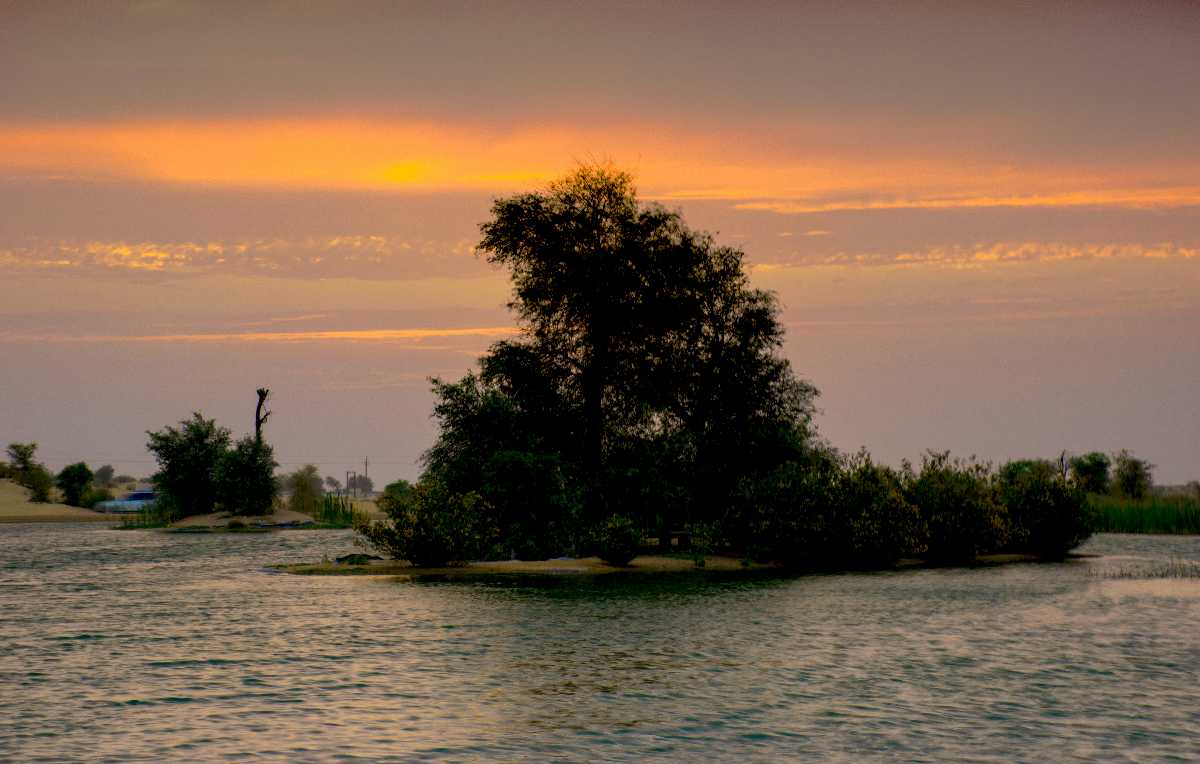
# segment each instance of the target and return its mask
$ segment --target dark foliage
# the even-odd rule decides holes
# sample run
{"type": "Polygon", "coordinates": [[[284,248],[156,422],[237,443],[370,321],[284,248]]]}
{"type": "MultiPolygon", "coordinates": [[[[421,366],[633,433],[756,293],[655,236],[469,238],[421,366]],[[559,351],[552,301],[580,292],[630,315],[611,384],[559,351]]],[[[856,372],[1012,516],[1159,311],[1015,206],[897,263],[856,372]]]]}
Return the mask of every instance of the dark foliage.
{"type": "Polygon", "coordinates": [[[1111,461],[1107,455],[1101,452],[1091,452],[1086,454],[1072,458],[1069,463],[1071,477],[1075,484],[1086,493],[1101,494],[1108,493],[1110,486],[1110,475],[1111,461]]]}
{"type": "Polygon", "coordinates": [[[1064,480],[1056,466],[1045,460],[1020,460],[1007,463],[997,472],[996,483],[999,499],[1007,512],[1008,524],[1007,546],[1012,550],[1033,553],[1048,558],[1061,558],[1088,538],[1095,523],[1084,490],[1064,480]]]}
{"type": "Polygon", "coordinates": [[[1131,499],[1141,499],[1146,497],[1153,485],[1152,476],[1153,465],[1146,461],[1136,458],[1128,450],[1122,450],[1114,457],[1114,486],[1119,495],[1131,499]]]}
{"type": "Polygon", "coordinates": [[[638,554],[643,536],[641,529],[635,519],[622,515],[612,515],[599,525],[594,535],[594,544],[597,555],[606,563],[619,566],[627,565],[638,554]]]}
{"type": "Polygon", "coordinates": [[[441,481],[429,479],[420,482],[404,495],[381,495],[377,504],[388,516],[388,521],[360,522],[355,528],[367,545],[395,559],[406,560],[417,566],[434,567],[481,558],[496,542],[498,533],[491,521],[490,509],[477,493],[460,494],[451,492],[441,481]]]}
{"type": "Polygon", "coordinates": [[[73,506],[82,506],[84,496],[93,479],[93,473],[85,463],[79,462],[65,467],[60,471],[56,479],[56,485],[62,493],[64,503],[73,506]]]}
{"type": "Polygon", "coordinates": [[[978,554],[998,549],[1004,543],[1005,521],[1003,508],[996,499],[987,465],[950,458],[948,452],[937,453],[931,452],[924,458],[919,474],[906,464],[906,499],[918,508],[927,533],[927,555],[930,560],[942,563],[972,562],[978,554]]]}
{"type": "Polygon", "coordinates": [[[54,477],[42,464],[34,463],[21,474],[21,483],[30,490],[30,501],[37,503],[47,503],[51,501],[51,490],[54,485],[54,477]]]}
{"type": "Polygon", "coordinates": [[[190,419],[181,421],[178,427],[167,427],[158,432],[148,432],[149,438],[148,449],[155,455],[160,469],[152,478],[160,492],[170,495],[181,516],[205,514],[214,511],[217,498],[216,469],[229,447],[230,435],[229,430],[217,426],[214,420],[206,419],[198,412],[190,419]]]}
{"type": "Polygon", "coordinates": [[[742,484],[794,458],[808,440],[815,388],[797,379],[779,351],[783,335],[773,295],[749,287],[741,251],[715,245],[709,235],[689,230],[677,213],[639,202],[629,177],[604,167],[587,167],[551,186],[547,191],[497,201],[478,250],[511,272],[514,289],[511,304],[524,329],[521,339],[497,343],[481,361],[480,370],[454,383],[434,380],[440,436],[425,458],[427,475],[443,483],[451,494],[477,493],[493,510],[503,540],[495,555],[543,556],[570,551],[585,542],[577,530],[600,525],[618,511],[641,527],[667,531],[723,518],[742,484]]]}
{"type": "Polygon", "coordinates": [[[272,447],[255,437],[247,436],[238,441],[236,445],[220,456],[215,469],[215,479],[217,486],[217,501],[223,511],[236,515],[264,515],[272,512],[278,492],[278,485],[274,475],[277,464],[274,460],[272,447]]]}

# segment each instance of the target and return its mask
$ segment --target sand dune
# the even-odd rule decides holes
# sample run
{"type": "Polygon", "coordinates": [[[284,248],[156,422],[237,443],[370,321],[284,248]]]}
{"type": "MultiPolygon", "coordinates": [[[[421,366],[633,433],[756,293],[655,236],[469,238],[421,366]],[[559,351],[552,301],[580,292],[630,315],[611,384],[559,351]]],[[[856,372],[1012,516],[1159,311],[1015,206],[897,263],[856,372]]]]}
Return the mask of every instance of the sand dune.
{"type": "Polygon", "coordinates": [[[0,523],[105,521],[114,522],[117,518],[89,510],[56,503],[33,503],[28,500],[28,490],[9,480],[0,480],[0,523]]]}

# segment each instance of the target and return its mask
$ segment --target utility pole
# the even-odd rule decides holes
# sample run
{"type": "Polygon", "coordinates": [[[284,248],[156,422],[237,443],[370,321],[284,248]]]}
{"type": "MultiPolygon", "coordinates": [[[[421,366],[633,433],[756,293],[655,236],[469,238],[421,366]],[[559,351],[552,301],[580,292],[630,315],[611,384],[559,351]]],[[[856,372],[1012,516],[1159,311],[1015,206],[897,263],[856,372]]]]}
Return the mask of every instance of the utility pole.
{"type": "Polygon", "coordinates": [[[363,474],[365,479],[369,479],[369,457],[364,457],[364,472],[363,474]]]}

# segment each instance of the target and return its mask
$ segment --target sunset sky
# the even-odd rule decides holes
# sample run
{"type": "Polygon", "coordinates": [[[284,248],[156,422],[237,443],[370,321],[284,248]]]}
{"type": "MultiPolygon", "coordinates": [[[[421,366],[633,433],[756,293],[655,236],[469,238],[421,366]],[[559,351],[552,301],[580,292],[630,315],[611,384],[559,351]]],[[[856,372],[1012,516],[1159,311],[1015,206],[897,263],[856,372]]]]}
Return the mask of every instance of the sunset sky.
{"type": "Polygon", "coordinates": [[[415,477],[435,433],[427,377],[458,378],[489,344],[513,332],[506,277],[472,252],[493,198],[539,187],[583,162],[611,161],[634,174],[643,197],[681,210],[689,223],[746,252],[754,284],[778,293],[790,359],[822,391],[818,426],[831,444],[895,464],[933,448],[992,460],[1127,448],[1154,463],[1161,484],[1200,479],[1200,9],[1196,3],[464,3],[0,2],[0,441],[36,441],[51,468],[81,459],[143,476],[153,471],[144,433],[201,411],[241,434],[252,428],[256,386],[272,388],[274,413],[267,433],[285,470],[310,462],[339,477],[369,457],[376,482],[415,477]]]}

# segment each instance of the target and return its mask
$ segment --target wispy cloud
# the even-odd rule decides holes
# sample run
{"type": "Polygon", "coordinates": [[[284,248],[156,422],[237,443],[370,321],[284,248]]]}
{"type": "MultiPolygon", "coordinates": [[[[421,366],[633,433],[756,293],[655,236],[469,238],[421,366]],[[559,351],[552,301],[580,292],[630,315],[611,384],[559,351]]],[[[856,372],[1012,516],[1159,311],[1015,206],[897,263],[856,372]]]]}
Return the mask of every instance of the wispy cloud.
{"type": "Polygon", "coordinates": [[[414,240],[398,236],[350,234],[322,237],[236,239],[225,241],[134,241],[78,240],[36,241],[19,246],[0,246],[0,268],[11,271],[168,274],[215,272],[256,275],[303,276],[369,276],[377,278],[395,278],[440,276],[479,272],[480,265],[473,255],[473,241],[414,240]]]}
{"type": "Polygon", "coordinates": [[[1167,242],[1153,244],[1133,243],[1105,243],[1079,244],[1064,242],[1016,241],[1001,241],[984,243],[937,246],[919,250],[855,252],[847,251],[811,256],[797,255],[792,258],[753,264],[752,269],[757,272],[769,272],[783,269],[819,266],[980,268],[1006,264],[1079,260],[1134,260],[1143,259],[1156,260],[1200,258],[1200,246],[1188,246],[1167,242]]]}
{"type": "Polygon", "coordinates": [[[211,344],[290,343],[338,342],[403,344],[412,349],[437,350],[460,350],[459,346],[429,344],[427,340],[470,338],[475,339],[497,339],[514,335],[520,330],[510,326],[491,326],[487,327],[409,328],[291,331],[179,333],[173,334],[69,334],[0,332],[0,343],[28,343],[33,342],[56,343],[123,343],[146,344],[155,343],[178,344],[196,343],[211,344]]]}
{"type": "MultiPolygon", "coordinates": [[[[887,198],[831,199],[814,198],[793,200],[749,201],[735,204],[736,209],[766,211],[787,215],[845,211],[891,210],[942,210],[976,208],[1037,207],[1086,207],[1093,206],[1141,209],[1170,208],[1200,205],[1200,187],[1183,186],[1167,188],[1139,189],[1109,189],[1066,191],[1059,193],[994,196],[990,195],[969,195],[946,197],[936,195],[887,198]]],[[[824,235],[828,231],[814,231],[805,235],[824,235]]]]}

